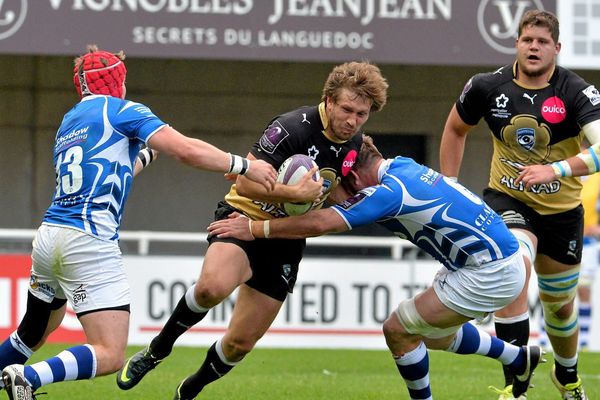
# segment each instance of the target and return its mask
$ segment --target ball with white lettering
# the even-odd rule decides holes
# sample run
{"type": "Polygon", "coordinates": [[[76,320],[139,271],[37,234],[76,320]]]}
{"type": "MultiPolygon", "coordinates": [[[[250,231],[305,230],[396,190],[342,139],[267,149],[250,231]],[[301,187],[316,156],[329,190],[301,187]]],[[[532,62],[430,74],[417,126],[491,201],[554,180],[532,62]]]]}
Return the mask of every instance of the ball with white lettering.
{"type": "MultiPolygon", "coordinates": [[[[318,165],[308,156],[303,154],[295,154],[284,161],[279,168],[277,182],[288,185],[294,185],[298,183],[313,167],[318,165]]],[[[288,215],[293,216],[305,214],[307,212],[313,207],[313,202],[285,202],[280,205],[288,215]]],[[[320,177],[318,169],[312,178],[314,181],[318,181],[320,177]]]]}

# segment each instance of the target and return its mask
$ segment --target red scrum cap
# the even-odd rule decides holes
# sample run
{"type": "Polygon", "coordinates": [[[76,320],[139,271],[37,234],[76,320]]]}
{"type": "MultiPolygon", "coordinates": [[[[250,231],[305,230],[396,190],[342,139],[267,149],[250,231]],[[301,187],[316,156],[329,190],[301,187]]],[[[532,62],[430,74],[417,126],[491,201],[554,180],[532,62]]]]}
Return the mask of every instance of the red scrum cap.
{"type": "Polygon", "coordinates": [[[123,83],[125,82],[126,70],[124,62],[125,56],[122,51],[116,54],[100,50],[94,45],[88,47],[88,53],[75,59],[74,75],[73,80],[74,84],[79,95],[82,97],[93,94],[106,95],[121,98],[123,97],[123,83]]]}

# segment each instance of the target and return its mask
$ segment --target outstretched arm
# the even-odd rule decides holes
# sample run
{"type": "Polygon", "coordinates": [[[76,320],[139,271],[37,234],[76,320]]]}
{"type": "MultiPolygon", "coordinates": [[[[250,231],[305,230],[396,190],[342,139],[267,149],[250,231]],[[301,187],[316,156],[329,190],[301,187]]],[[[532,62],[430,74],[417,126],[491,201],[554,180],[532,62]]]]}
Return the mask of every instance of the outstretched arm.
{"type": "Polygon", "coordinates": [[[176,130],[169,126],[164,126],[150,138],[149,144],[152,148],[169,155],[190,166],[205,170],[243,175],[249,179],[258,182],[268,190],[272,190],[275,184],[277,173],[271,165],[261,160],[250,160],[225,152],[210,144],[201,140],[184,136],[176,130]]]}
{"type": "Polygon", "coordinates": [[[231,237],[248,241],[257,238],[275,238],[294,239],[318,236],[328,233],[347,231],[349,228],[342,217],[332,209],[327,209],[313,210],[301,216],[288,217],[275,219],[264,221],[252,221],[245,217],[240,217],[216,221],[210,224],[208,231],[211,235],[215,235],[220,238],[224,238],[231,237]]]}

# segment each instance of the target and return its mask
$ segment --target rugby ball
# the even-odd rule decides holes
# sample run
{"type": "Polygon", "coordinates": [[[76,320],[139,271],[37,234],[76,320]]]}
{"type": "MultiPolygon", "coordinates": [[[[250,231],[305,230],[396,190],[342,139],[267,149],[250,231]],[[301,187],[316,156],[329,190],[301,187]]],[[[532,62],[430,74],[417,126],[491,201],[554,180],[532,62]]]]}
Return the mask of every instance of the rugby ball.
{"type": "MultiPolygon", "coordinates": [[[[294,185],[298,183],[313,167],[318,165],[308,156],[303,154],[295,154],[284,161],[279,168],[277,182],[288,185],[294,185]]],[[[286,202],[281,204],[281,206],[288,215],[292,216],[301,215],[309,211],[313,206],[313,202],[309,202],[305,203],[301,202],[286,202]]],[[[317,181],[321,178],[318,170],[313,176],[313,181],[317,181]]]]}

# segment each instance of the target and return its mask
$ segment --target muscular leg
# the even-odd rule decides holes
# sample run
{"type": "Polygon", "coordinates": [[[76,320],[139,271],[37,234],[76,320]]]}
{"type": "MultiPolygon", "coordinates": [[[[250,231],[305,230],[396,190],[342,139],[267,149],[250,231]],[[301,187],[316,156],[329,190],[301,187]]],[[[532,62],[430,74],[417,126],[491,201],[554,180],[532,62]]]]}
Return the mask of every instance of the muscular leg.
{"type": "Polygon", "coordinates": [[[129,323],[129,311],[107,310],[81,315],[80,320],[87,338],[88,344],[75,346],[65,350],[56,356],[24,368],[24,375],[31,384],[34,390],[40,387],[54,382],[87,379],[97,376],[110,374],[118,370],[123,364],[125,349],[127,342],[129,323]]]}
{"type": "Polygon", "coordinates": [[[192,399],[208,384],[222,377],[241,361],[245,355],[251,351],[259,340],[266,332],[276,317],[283,303],[255,290],[247,285],[241,285],[227,332],[223,338],[212,345],[208,352],[205,360],[198,371],[184,380],[177,390],[181,399],[192,399]]]}
{"type": "Polygon", "coordinates": [[[577,266],[562,264],[545,255],[539,255],[535,264],[540,287],[540,299],[544,308],[544,316],[547,333],[555,354],[555,360],[556,376],[560,383],[564,385],[577,382],[577,357],[578,337],[577,316],[574,308],[575,286],[577,282],[577,266]],[[552,290],[545,290],[550,284],[552,290]]]}
{"type": "Polygon", "coordinates": [[[481,331],[471,324],[465,323],[472,319],[457,313],[443,305],[432,287],[414,297],[414,308],[410,305],[410,301],[401,304],[396,312],[389,317],[384,324],[384,334],[389,348],[396,361],[397,368],[406,382],[411,398],[428,398],[431,394],[429,383],[429,362],[425,346],[434,349],[442,349],[460,354],[478,354],[497,359],[509,367],[513,374],[519,374],[524,372],[525,364],[525,354],[519,347],[504,342],[481,331]]]}
{"type": "Polygon", "coordinates": [[[149,349],[156,358],[161,359],[169,355],[177,338],[191,327],[203,319],[210,309],[221,302],[233,292],[235,288],[250,278],[252,273],[246,253],[238,246],[230,243],[217,242],[210,245],[205,256],[203,267],[197,282],[180,300],[171,316],[157,337],[153,339],[149,349]]]}

